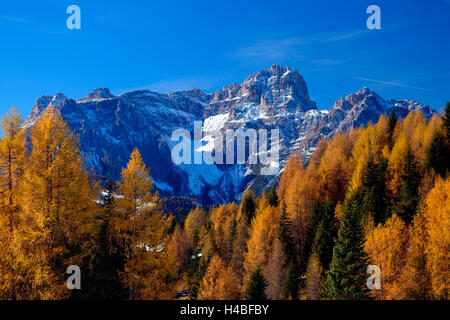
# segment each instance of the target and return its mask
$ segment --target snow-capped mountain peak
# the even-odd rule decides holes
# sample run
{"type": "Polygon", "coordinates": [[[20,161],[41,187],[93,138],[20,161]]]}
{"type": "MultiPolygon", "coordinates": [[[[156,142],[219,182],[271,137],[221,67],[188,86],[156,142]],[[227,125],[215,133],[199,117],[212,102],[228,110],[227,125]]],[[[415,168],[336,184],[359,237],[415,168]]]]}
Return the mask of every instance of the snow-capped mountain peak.
{"type": "Polygon", "coordinates": [[[110,92],[111,91],[107,88],[95,88],[93,92],[89,93],[87,97],[82,98],[77,101],[80,102],[93,101],[95,100],[108,99],[116,97],[110,92]]]}
{"type": "MultiPolygon", "coordinates": [[[[304,161],[308,161],[319,139],[372,121],[376,122],[381,114],[390,113],[393,107],[399,116],[404,117],[410,111],[422,110],[428,118],[436,111],[415,101],[403,100],[385,100],[369,88],[365,88],[341,98],[328,110],[319,110],[314,102],[310,99],[305,81],[297,70],[273,64],[270,68],[249,76],[240,84],[233,83],[213,93],[205,93],[199,89],[163,94],[146,90],[134,91],[115,96],[106,88],[97,88],[86,97],[75,101],[61,94],[39,97],[26,121],[26,127],[34,123],[45,108],[53,106],[80,136],[82,149],[88,157],[88,161],[101,178],[118,178],[122,167],[126,166],[130,154],[134,147],[138,147],[146,163],[150,168],[155,185],[162,195],[196,197],[202,204],[236,201],[249,186],[259,193],[276,179],[277,174],[272,176],[260,175],[261,166],[248,163],[229,165],[175,165],[171,158],[171,151],[175,144],[170,138],[174,130],[182,128],[192,133],[195,121],[201,121],[207,131],[234,129],[278,129],[280,133],[280,144],[279,148],[280,164],[277,170],[281,172],[291,152],[300,152],[304,161]]],[[[210,141],[211,137],[207,135],[201,141],[210,141]]]]}

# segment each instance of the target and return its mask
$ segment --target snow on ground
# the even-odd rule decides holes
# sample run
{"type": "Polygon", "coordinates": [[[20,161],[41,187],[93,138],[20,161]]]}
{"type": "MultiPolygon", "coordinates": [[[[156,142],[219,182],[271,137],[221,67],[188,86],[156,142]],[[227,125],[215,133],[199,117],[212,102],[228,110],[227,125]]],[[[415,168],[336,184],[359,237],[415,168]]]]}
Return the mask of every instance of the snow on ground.
{"type": "Polygon", "coordinates": [[[214,116],[209,117],[204,120],[203,126],[203,130],[206,132],[216,131],[222,129],[229,118],[229,113],[224,113],[226,114],[221,114],[214,116]]]}
{"type": "Polygon", "coordinates": [[[243,119],[247,120],[254,121],[261,119],[267,119],[269,118],[263,109],[259,104],[255,103],[251,102],[253,103],[245,103],[242,107],[243,115],[243,119]]]}

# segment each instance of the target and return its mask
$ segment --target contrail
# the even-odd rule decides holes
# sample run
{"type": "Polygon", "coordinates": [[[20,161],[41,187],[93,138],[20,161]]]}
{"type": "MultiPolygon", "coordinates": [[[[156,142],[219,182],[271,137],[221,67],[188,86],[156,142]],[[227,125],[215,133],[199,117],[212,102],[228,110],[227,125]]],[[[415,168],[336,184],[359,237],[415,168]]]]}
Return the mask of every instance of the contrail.
{"type": "Polygon", "coordinates": [[[351,78],[362,80],[378,83],[392,86],[396,86],[408,88],[423,90],[428,91],[433,91],[430,89],[420,87],[410,86],[405,84],[394,82],[383,81],[367,78],[354,76],[351,78]]]}

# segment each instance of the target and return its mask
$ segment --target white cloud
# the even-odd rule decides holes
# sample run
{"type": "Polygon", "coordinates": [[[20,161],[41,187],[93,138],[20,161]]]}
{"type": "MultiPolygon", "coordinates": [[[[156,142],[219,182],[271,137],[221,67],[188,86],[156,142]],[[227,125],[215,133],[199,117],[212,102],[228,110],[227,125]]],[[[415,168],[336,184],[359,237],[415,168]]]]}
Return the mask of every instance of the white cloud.
{"type": "Polygon", "coordinates": [[[301,53],[302,46],[318,43],[332,43],[357,38],[369,34],[368,30],[364,29],[359,30],[353,30],[341,32],[330,32],[318,33],[302,37],[296,37],[277,39],[268,39],[260,40],[242,47],[235,51],[231,56],[242,58],[246,58],[261,59],[269,61],[281,61],[288,58],[291,60],[301,60],[305,58],[301,53]]]}
{"type": "Polygon", "coordinates": [[[7,16],[0,16],[0,20],[8,21],[18,23],[24,23],[28,24],[29,23],[33,23],[33,22],[26,19],[20,18],[21,17],[7,16]]]}
{"type": "Polygon", "coordinates": [[[272,61],[277,61],[285,59],[287,57],[296,59],[300,60],[304,57],[297,52],[298,46],[302,44],[301,40],[294,38],[287,39],[275,40],[268,40],[260,41],[250,45],[242,47],[236,51],[233,55],[238,57],[251,58],[261,58],[266,59],[272,61]]]}
{"type": "Polygon", "coordinates": [[[430,89],[420,87],[412,86],[404,84],[397,82],[386,81],[378,80],[367,78],[355,76],[351,77],[355,79],[362,80],[376,83],[385,84],[383,85],[393,86],[409,88],[415,89],[429,91],[433,91],[430,89]]]}

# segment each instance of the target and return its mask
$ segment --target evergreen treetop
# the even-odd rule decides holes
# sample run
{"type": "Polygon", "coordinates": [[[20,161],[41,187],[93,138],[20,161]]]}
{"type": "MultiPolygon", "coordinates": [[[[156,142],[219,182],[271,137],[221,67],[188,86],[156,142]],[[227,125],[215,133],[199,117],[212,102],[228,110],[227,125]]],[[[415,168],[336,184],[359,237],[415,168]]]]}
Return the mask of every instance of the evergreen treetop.
{"type": "Polygon", "coordinates": [[[259,265],[251,274],[246,288],[244,292],[244,300],[267,300],[267,296],[265,292],[268,285],[262,273],[261,267],[259,265]]]}
{"type": "Polygon", "coordinates": [[[327,276],[324,293],[323,291],[324,296],[330,299],[344,300],[365,299],[368,297],[368,289],[366,285],[368,261],[367,255],[364,250],[364,237],[362,227],[360,221],[361,212],[360,201],[361,196],[358,192],[347,200],[344,206],[344,215],[335,246],[333,250],[333,256],[327,276]]]}

